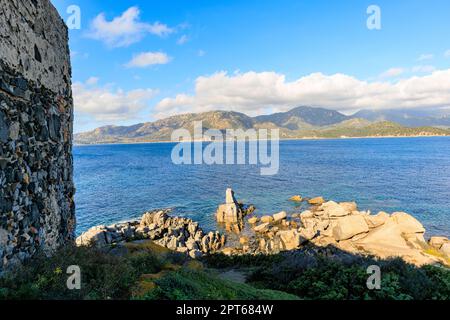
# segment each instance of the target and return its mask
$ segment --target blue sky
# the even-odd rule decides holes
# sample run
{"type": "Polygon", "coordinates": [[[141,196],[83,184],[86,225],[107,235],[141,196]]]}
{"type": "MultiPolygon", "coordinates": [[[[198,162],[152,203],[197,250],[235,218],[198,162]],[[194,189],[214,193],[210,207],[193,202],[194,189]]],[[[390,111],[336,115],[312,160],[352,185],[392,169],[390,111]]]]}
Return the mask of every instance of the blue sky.
{"type": "Polygon", "coordinates": [[[328,1],[270,0],[225,1],[219,0],[174,1],[170,0],[159,1],[139,0],[130,1],[52,0],[64,19],[70,16],[66,11],[70,5],[77,5],[81,10],[81,30],[70,30],[75,104],[75,132],[86,131],[105,124],[125,125],[153,120],[177,113],[223,109],[239,111],[252,115],[284,110],[303,104],[328,107],[348,113],[365,108],[430,107],[450,108],[450,2],[446,0],[401,0],[391,1],[371,0],[328,1]],[[381,30],[369,30],[366,25],[368,6],[375,4],[381,9],[381,30]]]}

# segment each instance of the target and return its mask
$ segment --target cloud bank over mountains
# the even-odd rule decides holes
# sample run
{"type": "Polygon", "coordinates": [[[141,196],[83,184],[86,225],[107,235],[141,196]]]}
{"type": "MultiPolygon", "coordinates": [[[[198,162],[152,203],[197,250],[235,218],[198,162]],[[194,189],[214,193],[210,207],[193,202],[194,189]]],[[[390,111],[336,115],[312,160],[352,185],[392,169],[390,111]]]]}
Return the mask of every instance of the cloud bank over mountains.
{"type": "Polygon", "coordinates": [[[446,108],[450,107],[450,69],[435,71],[428,75],[405,78],[395,82],[385,81],[366,81],[344,74],[327,75],[322,73],[313,73],[289,82],[283,74],[272,72],[250,72],[230,74],[224,71],[207,76],[197,77],[193,94],[181,93],[173,97],[164,97],[153,107],[148,100],[155,98],[158,93],[158,89],[148,88],[125,91],[107,86],[102,87],[97,84],[98,79],[92,78],[83,83],[78,82],[73,85],[75,107],[77,112],[93,115],[97,120],[122,120],[127,119],[141,111],[147,110],[156,119],[183,113],[225,110],[242,112],[253,116],[270,112],[286,111],[296,105],[306,105],[329,108],[348,113],[365,109],[381,109],[442,107],[446,108]]]}
{"type": "Polygon", "coordinates": [[[112,85],[98,86],[98,78],[92,77],[84,83],[77,82],[72,85],[74,100],[75,112],[84,115],[89,115],[99,121],[121,121],[134,118],[142,110],[148,107],[149,102],[158,92],[158,90],[150,89],[140,89],[125,91],[119,88],[115,88],[112,85]]]}
{"type": "Polygon", "coordinates": [[[195,82],[195,91],[192,95],[182,93],[172,97],[162,99],[154,108],[156,118],[187,112],[200,112],[214,110],[226,110],[241,111],[251,115],[255,115],[269,111],[284,111],[296,105],[307,105],[331,108],[342,111],[353,111],[363,109],[407,108],[424,107],[450,107],[450,69],[434,71],[430,74],[422,76],[414,76],[393,82],[385,81],[365,81],[349,75],[341,74],[328,75],[321,73],[313,73],[293,81],[287,81],[285,75],[274,72],[251,72],[232,74],[222,71],[209,76],[198,77],[195,82]]]}

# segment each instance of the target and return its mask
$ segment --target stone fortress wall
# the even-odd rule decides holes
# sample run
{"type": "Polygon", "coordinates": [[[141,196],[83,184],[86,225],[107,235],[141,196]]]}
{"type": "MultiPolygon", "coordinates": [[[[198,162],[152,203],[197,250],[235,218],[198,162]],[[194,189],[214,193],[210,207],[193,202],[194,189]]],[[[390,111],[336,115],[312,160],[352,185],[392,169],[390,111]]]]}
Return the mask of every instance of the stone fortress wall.
{"type": "Polygon", "coordinates": [[[71,69],[67,27],[49,0],[0,0],[0,272],[15,265],[32,256],[41,250],[48,254],[58,247],[74,240],[75,222],[72,146],[73,104],[71,88],[71,69]]]}

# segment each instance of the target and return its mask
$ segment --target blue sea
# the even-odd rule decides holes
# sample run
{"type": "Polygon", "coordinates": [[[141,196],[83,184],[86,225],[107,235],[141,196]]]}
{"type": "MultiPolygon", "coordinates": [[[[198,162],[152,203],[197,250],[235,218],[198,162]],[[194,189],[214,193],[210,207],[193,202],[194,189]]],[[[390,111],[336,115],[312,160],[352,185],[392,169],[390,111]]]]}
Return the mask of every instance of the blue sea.
{"type": "Polygon", "coordinates": [[[232,187],[238,199],[256,206],[258,215],[274,213],[284,210],[297,213],[301,209],[287,199],[297,194],[306,197],[320,196],[337,201],[356,201],[361,210],[369,210],[373,213],[403,211],[410,213],[422,222],[427,230],[427,235],[439,235],[450,236],[450,137],[431,137],[427,138],[379,138],[281,141],[280,146],[280,166],[278,175],[260,176],[260,165],[174,165],[171,160],[172,143],[74,146],[74,163],[75,167],[77,230],[78,234],[95,225],[108,224],[140,217],[146,210],[172,207],[175,214],[198,220],[204,229],[217,229],[214,214],[218,204],[223,203],[226,187],[232,187]]]}

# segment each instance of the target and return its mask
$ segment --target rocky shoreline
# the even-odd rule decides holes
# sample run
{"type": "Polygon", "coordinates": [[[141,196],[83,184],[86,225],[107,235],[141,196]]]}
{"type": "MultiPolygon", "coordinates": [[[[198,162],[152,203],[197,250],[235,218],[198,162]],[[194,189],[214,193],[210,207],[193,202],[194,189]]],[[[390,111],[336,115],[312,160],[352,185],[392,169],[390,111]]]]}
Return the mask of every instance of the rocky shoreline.
{"type": "Polygon", "coordinates": [[[275,254],[285,251],[297,250],[304,247],[329,248],[329,254],[333,256],[333,248],[357,255],[365,255],[383,259],[398,257],[409,263],[419,266],[430,264],[450,266],[450,240],[445,237],[431,237],[427,242],[424,237],[425,229],[421,223],[409,214],[402,212],[387,213],[383,212],[373,215],[368,211],[359,211],[356,202],[342,202],[326,201],[321,197],[305,199],[299,195],[293,197],[289,200],[299,203],[307,201],[308,209],[288,215],[285,211],[259,217],[253,214],[255,208],[237,202],[231,189],[226,190],[225,204],[219,205],[216,215],[217,222],[224,231],[204,232],[197,222],[186,218],[169,216],[170,210],[158,210],[145,213],[140,220],[116,224],[111,226],[98,226],[90,229],[76,239],[77,246],[92,245],[103,247],[148,239],[161,246],[190,256],[195,259],[207,254],[220,253],[228,255],[242,255],[275,254]]]}
{"type": "Polygon", "coordinates": [[[204,254],[216,252],[225,245],[226,239],[225,235],[221,235],[218,231],[206,233],[199,227],[198,223],[190,219],[179,217],[168,217],[170,210],[158,210],[145,213],[140,220],[133,221],[115,224],[110,226],[97,226],[90,229],[75,240],[78,246],[94,245],[98,247],[103,247],[128,242],[147,239],[152,241],[161,246],[178,252],[187,254],[192,258],[199,258],[204,254]]]}

